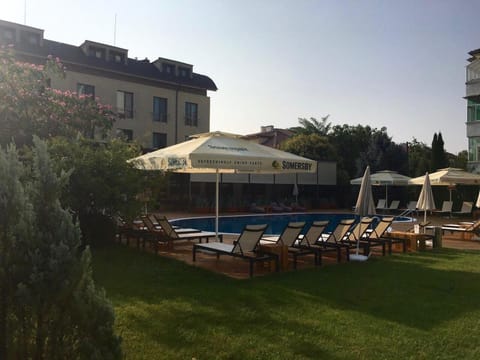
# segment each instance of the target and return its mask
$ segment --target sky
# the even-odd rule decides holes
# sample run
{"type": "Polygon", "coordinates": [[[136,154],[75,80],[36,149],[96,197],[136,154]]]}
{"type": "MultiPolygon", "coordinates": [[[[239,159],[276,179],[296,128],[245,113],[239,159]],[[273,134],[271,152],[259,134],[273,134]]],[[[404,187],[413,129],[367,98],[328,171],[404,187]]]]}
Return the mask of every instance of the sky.
{"type": "Polygon", "coordinates": [[[79,46],[85,39],[129,49],[129,57],[154,60],[161,57],[192,64],[195,72],[209,76],[217,85],[218,91],[209,93],[211,100],[210,129],[242,134],[259,132],[261,126],[270,125],[280,128],[299,126],[298,118],[321,118],[328,115],[332,125],[367,125],[378,129],[385,127],[395,143],[399,143],[415,139],[430,146],[435,132],[442,132],[446,150],[455,154],[468,148],[466,133],[465,69],[469,51],[480,48],[480,0],[245,0],[108,1],[75,0],[0,0],[0,19],[44,29],[44,38],[79,46]]]}

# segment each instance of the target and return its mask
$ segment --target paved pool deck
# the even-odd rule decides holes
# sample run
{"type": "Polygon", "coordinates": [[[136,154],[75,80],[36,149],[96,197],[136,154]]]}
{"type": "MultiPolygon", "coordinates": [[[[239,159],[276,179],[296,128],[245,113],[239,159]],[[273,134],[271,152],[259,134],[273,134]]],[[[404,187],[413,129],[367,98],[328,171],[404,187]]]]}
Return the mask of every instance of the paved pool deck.
{"type": "MultiPolygon", "coordinates": [[[[215,255],[198,253],[196,262],[192,262],[192,250],[193,242],[189,241],[175,243],[172,250],[161,246],[158,252],[159,255],[179,260],[191,265],[220,273],[233,278],[242,279],[248,278],[248,272],[249,266],[248,261],[238,258],[234,258],[230,256],[221,256],[218,260],[215,255]]],[[[466,250],[476,250],[480,251],[480,238],[474,238],[474,240],[461,240],[457,237],[453,236],[444,236],[442,240],[442,246],[446,248],[450,248],[466,250]]],[[[443,216],[433,215],[428,215],[427,220],[434,226],[439,226],[449,223],[457,223],[463,221],[473,221],[472,217],[457,217],[451,218],[443,216]]],[[[161,212],[170,220],[178,218],[214,216],[214,213],[201,213],[174,211],[161,212]]],[[[408,231],[412,229],[414,225],[423,220],[423,213],[418,215],[417,221],[400,223],[395,223],[391,226],[393,231],[408,231]]],[[[272,273],[273,267],[268,264],[255,265],[254,276],[260,276],[272,273]]],[[[298,271],[303,268],[314,267],[313,256],[308,256],[300,257],[298,263],[298,271]]],[[[331,266],[337,264],[334,254],[326,254],[322,256],[322,266],[331,266]]],[[[309,212],[338,213],[349,213],[349,210],[320,210],[309,212]]],[[[236,236],[228,235],[223,237],[225,242],[230,243],[236,239],[236,236]]],[[[382,256],[380,251],[374,247],[372,252],[372,256],[382,256]]],[[[221,215],[245,215],[249,213],[226,213],[221,215]]],[[[288,266],[288,271],[293,271],[291,261],[288,266]]],[[[342,254],[342,260],[340,264],[346,261],[344,254],[342,254]]],[[[147,247],[146,251],[153,251],[147,247]]],[[[394,251],[400,251],[400,249],[394,249],[394,251]]]]}

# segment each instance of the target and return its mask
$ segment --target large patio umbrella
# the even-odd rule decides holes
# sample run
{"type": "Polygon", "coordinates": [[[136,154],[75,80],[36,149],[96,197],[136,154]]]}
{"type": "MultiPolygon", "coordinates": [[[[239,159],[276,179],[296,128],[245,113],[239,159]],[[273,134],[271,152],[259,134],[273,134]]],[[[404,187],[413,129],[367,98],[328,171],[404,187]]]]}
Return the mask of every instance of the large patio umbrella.
{"type": "MultiPolygon", "coordinates": [[[[371,183],[370,168],[371,167],[367,166],[361,183],[359,192],[357,200],[355,207],[355,214],[359,216],[359,221],[361,221],[361,218],[368,215],[375,215],[375,206],[373,197],[372,192],[371,183]]],[[[357,243],[356,254],[350,256],[350,260],[358,260],[363,261],[369,258],[367,256],[359,255],[359,251],[360,241],[359,236],[357,236],[357,243]]],[[[360,226],[358,226],[359,230],[360,233],[360,226]]]]}
{"type": "Polygon", "coordinates": [[[433,194],[430,181],[430,177],[428,173],[428,171],[424,177],[424,181],[417,203],[417,208],[420,210],[424,210],[424,222],[426,222],[426,218],[427,210],[432,210],[436,208],[435,205],[433,194]]]}
{"type": "MultiPolygon", "coordinates": [[[[384,170],[371,174],[370,178],[372,186],[385,186],[385,195],[387,205],[388,203],[388,186],[403,186],[408,185],[409,181],[411,178],[407,176],[400,174],[397,172],[389,170],[384,170]]],[[[350,183],[353,185],[360,185],[362,181],[363,177],[359,177],[351,180],[350,183]]]]}
{"type": "Polygon", "coordinates": [[[243,139],[241,135],[230,134],[221,132],[211,132],[192,136],[190,140],[146,154],[130,160],[138,169],[170,171],[184,173],[216,173],[216,191],[215,201],[216,213],[215,230],[218,235],[219,191],[219,173],[265,173],[269,174],[284,173],[305,173],[316,172],[316,161],[243,139]]]}
{"type": "MultiPolygon", "coordinates": [[[[476,174],[470,173],[462,169],[456,168],[444,168],[437,171],[429,175],[430,181],[432,186],[448,186],[449,192],[449,200],[452,201],[452,190],[457,184],[472,185],[480,185],[480,175],[476,174]]],[[[425,176],[420,176],[409,180],[409,185],[422,185],[425,180],[425,176]]]]}

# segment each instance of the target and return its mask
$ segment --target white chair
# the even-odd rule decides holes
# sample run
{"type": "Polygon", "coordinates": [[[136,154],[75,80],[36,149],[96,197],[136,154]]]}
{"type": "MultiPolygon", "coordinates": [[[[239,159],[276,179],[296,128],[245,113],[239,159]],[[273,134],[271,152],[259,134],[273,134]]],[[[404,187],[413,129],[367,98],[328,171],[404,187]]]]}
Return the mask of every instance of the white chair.
{"type": "Polygon", "coordinates": [[[433,211],[434,213],[439,214],[451,214],[452,210],[453,202],[451,201],[444,201],[442,205],[442,209],[441,210],[437,210],[433,211]]]}
{"type": "Polygon", "coordinates": [[[398,215],[401,216],[407,216],[415,212],[416,214],[417,210],[417,202],[416,200],[414,201],[409,201],[406,208],[404,209],[402,209],[402,212],[398,215]]]}
{"type": "Polygon", "coordinates": [[[379,199],[376,207],[377,210],[385,210],[387,208],[386,199],[379,199]]]}
{"type": "Polygon", "coordinates": [[[458,211],[453,211],[452,214],[454,215],[463,216],[467,216],[471,214],[472,212],[473,207],[473,203],[464,201],[460,210],[458,211]]]}
{"type": "Polygon", "coordinates": [[[393,200],[390,205],[386,210],[390,211],[388,212],[398,210],[400,202],[399,200],[393,200]]]}

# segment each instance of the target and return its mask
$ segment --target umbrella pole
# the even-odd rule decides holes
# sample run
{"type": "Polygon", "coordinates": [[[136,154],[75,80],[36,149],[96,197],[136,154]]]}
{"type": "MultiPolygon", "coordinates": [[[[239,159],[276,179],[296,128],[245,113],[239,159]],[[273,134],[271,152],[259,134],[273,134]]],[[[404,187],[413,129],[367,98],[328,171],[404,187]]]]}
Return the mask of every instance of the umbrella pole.
{"type": "Polygon", "coordinates": [[[427,214],[427,209],[425,209],[424,212],[424,224],[425,226],[423,227],[424,233],[426,228],[427,214]]]}
{"type": "MultiPolygon", "coordinates": [[[[449,200],[452,205],[452,188],[449,187],[449,200]]],[[[452,217],[451,210],[449,213],[449,218],[450,218],[452,217]]]]}
{"type": "Polygon", "coordinates": [[[216,169],[216,179],[215,200],[216,206],[215,204],[216,209],[215,220],[215,225],[216,241],[218,241],[218,237],[219,219],[219,173],[219,169],[216,169]]]}
{"type": "Polygon", "coordinates": [[[360,254],[359,253],[360,241],[360,229],[361,223],[360,225],[361,219],[359,216],[358,232],[357,240],[356,255],[360,254]]]}
{"type": "Polygon", "coordinates": [[[388,207],[388,186],[386,183],[385,188],[386,198],[386,202],[385,207],[389,208],[388,207]]]}

